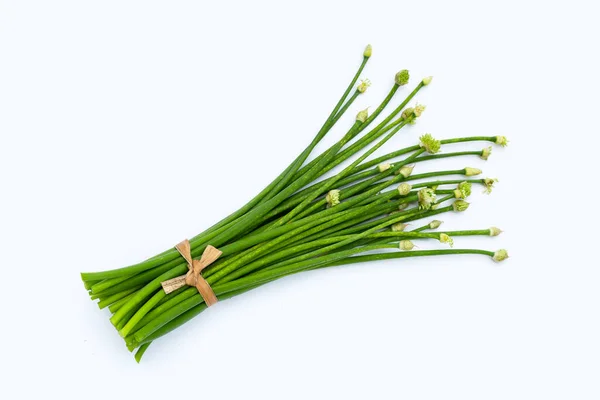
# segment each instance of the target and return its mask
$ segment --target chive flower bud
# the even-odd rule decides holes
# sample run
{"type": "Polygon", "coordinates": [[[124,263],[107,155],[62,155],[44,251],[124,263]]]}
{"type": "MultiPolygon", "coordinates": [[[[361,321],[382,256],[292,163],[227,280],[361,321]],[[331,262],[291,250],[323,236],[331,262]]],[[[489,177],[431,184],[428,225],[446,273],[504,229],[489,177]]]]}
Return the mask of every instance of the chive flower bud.
{"type": "Polygon", "coordinates": [[[378,167],[379,172],[383,172],[391,168],[391,164],[387,163],[381,163],[383,164],[379,164],[378,167]]]}
{"type": "Polygon", "coordinates": [[[489,230],[489,235],[492,236],[497,236],[501,234],[502,232],[503,231],[496,227],[491,227],[489,230]]]}
{"type": "Polygon", "coordinates": [[[401,211],[406,209],[409,205],[409,203],[402,203],[398,205],[398,210],[401,211]]]}
{"type": "Polygon", "coordinates": [[[421,105],[417,104],[414,109],[414,113],[415,117],[420,117],[424,111],[425,111],[426,107],[425,105],[421,105]]]}
{"type": "Polygon", "coordinates": [[[414,118],[414,108],[410,107],[408,107],[402,112],[401,117],[404,120],[409,120],[409,121],[414,118]]]}
{"type": "Polygon", "coordinates": [[[409,251],[413,249],[414,248],[414,244],[409,240],[402,240],[399,242],[399,246],[400,250],[407,251],[409,251]]]}
{"type": "Polygon", "coordinates": [[[391,226],[391,230],[394,232],[402,232],[409,225],[401,222],[397,222],[399,223],[396,223],[391,226]]]}
{"type": "Polygon", "coordinates": [[[441,233],[439,239],[440,243],[448,244],[451,247],[453,247],[454,243],[452,238],[448,235],[444,233],[441,233]]]}
{"type": "Polygon", "coordinates": [[[476,168],[466,167],[464,170],[464,175],[467,176],[475,176],[481,174],[482,172],[481,170],[476,168]]]}
{"type": "Polygon", "coordinates": [[[507,252],[505,249],[501,249],[497,251],[496,251],[493,256],[493,260],[497,262],[500,262],[508,258],[509,257],[507,252]]]}
{"type": "Polygon", "coordinates": [[[490,146],[491,147],[487,147],[481,150],[480,158],[484,160],[488,160],[488,159],[492,152],[492,147],[490,146]]]}
{"type": "Polygon", "coordinates": [[[356,117],[356,121],[359,121],[364,124],[368,117],[368,108],[359,112],[356,117]]]}
{"type": "Polygon", "coordinates": [[[368,44],[365,49],[363,55],[366,59],[367,58],[371,57],[372,53],[372,46],[369,44],[368,44]]]}
{"type": "Polygon", "coordinates": [[[328,207],[332,207],[338,205],[340,202],[339,196],[340,194],[340,190],[334,189],[330,190],[326,196],[326,200],[328,204],[328,207]]]}
{"type": "Polygon", "coordinates": [[[457,187],[454,191],[455,198],[460,199],[466,199],[471,193],[471,183],[466,181],[461,183],[457,187]]]}
{"type": "Polygon", "coordinates": [[[357,87],[357,91],[358,91],[361,93],[365,93],[367,89],[367,88],[371,86],[371,83],[369,79],[363,79],[357,87]]]}
{"type": "Polygon", "coordinates": [[[425,210],[429,210],[435,202],[436,198],[435,191],[429,188],[424,188],[418,191],[417,196],[419,204],[419,209],[425,210]]]}
{"type": "Polygon", "coordinates": [[[469,203],[463,200],[457,200],[452,204],[454,211],[458,212],[462,212],[466,210],[469,206],[469,203]]]}
{"type": "Polygon", "coordinates": [[[498,182],[498,179],[494,178],[484,178],[483,181],[483,185],[485,186],[484,193],[489,194],[491,194],[493,188],[495,183],[498,182]]]}
{"type": "Polygon", "coordinates": [[[431,134],[428,133],[423,135],[419,138],[420,142],[420,147],[425,149],[429,154],[434,154],[438,152],[439,152],[441,145],[440,141],[435,139],[431,134]]]}
{"type": "Polygon", "coordinates": [[[443,222],[438,220],[434,220],[429,223],[429,229],[437,229],[443,222]]]}
{"type": "Polygon", "coordinates": [[[407,178],[411,175],[414,168],[414,165],[410,165],[400,168],[400,170],[396,173],[401,175],[405,178],[407,178]]]}
{"type": "Polygon", "coordinates": [[[429,77],[425,77],[422,81],[423,86],[426,86],[430,84],[432,80],[433,77],[431,76],[427,76],[429,77]]]}
{"type": "Polygon", "coordinates": [[[507,146],[508,142],[507,138],[504,136],[496,136],[495,141],[495,143],[503,147],[507,146]]]}
{"type": "Polygon", "coordinates": [[[407,183],[403,183],[398,186],[398,191],[401,196],[405,196],[409,194],[412,188],[413,187],[409,184],[407,183]]]}
{"type": "Polygon", "coordinates": [[[402,86],[407,84],[409,80],[409,71],[405,69],[400,71],[395,75],[395,82],[398,86],[402,86]]]}

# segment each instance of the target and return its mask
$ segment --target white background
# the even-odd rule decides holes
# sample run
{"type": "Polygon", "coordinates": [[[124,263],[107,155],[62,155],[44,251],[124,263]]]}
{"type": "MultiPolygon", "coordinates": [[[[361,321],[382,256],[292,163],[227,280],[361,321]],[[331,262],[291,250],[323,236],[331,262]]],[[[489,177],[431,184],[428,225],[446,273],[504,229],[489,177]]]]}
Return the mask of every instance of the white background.
{"type": "MultiPolygon", "coordinates": [[[[304,2],[250,1],[119,1],[0,1],[0,238],[2,270],[0,352],[2,393],[5,398],[162,398],[180,396],[205,399],[251,398],[536,399],[600,399],[600,300],[596,224],[599,71],[597,7],[590,1],[374,1],[304,2]],[[373,55],[364,74],[374,84],[319,147],[320,151],[342,135],[360,108],[377,105],[389,89],[397,69],[410,68],[413,86],[424,76],[434,75],[434,80],[416,99],[428,107],[420,121],[394,138],[378,155],[415,143],[424,131],[440,137],[505,134],[512,141],[506,149],[495,148],[491,160],[461,159],[419,165],[414,172],[472,166],[501,181],[491,197],[476,192],[467,214],[443,216],[445,229],[501,227],[506,233],[497,238],[459,238],[455,247],[508,248],[511,258],[501,265],[476,256],[373,263],[300,274],[221,303],[151,347],[139,366],[101,311],[88,298],[77,273],[118,267],[139,261],[195,234],[246,202],[292,160],[314,135],[354,73],[367,42],[373,45],[373,55]]],[[[420,248],[438,248],[436,243],[422,242],[420,248]]],[[[481,149],[482,142],[459,147],[481,149]]],[[[394,104],[409,92],[403,88],[394,104]]]]}

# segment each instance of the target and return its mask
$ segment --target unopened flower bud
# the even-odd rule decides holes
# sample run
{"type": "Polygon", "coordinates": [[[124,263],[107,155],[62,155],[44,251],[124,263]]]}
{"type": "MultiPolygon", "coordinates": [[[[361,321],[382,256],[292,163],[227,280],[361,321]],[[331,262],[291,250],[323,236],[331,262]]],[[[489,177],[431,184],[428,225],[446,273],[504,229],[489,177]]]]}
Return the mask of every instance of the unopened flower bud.
{"type": "Polygon", "coordinates": [[[391,226],[391,230],[394,232],[399,232],[404,231],[408,224],[402,223],[403,222],[400,222],[396,223],[391,226]]]}
{"type": "Polygon", "coordinates": [[[444,233],[441,233],[439,239],[440,243],[444,243],[450,245],[448,246],[453,247],[454,241],[453,243],[453,239],[448,235],[444,233]]]}
{"type": "Polygon", "coordinates": [[[357,87],[357,92],[358,90],[361,94],[362,93],[366,92],[367,88],[371,86],[371,83],[369,79],[363,79],[359,85],[357,87]]]}
{"type": "Polygon", "coordinates": [[[401,118],[405,120],[410,120],[414,118],[414,108],[410,107],[404,110],[401,115],[401,118]]]}
{"type": "Polygon", "coordinates": [[[404,178],[408,178],[411,175],[414,168],[414,165],[407,165],[409,166],[404,166],[399,169],[398,174],[402,175],[404,178]]]}
{"type": "Polygon", "coordinates": [[[439,152],[441,145],[440,141],[435,139],[431,134],[428,133],[423,135],[419,138],[420,142],[420,147],[425,149],[429,154],[434,154],[438,152],[439,152]]]}
{"type": "Polygon", "coordinates": [[[427,77],[422,80],[423,86],[426,86],[430,84],[432,80],[433,77],[431,76],[429,76],[427,77]]]}
{"type": "Polygon", "coordinates": [[[414,244],[409,240],[402,240],[399,242],[399,246],[400,250],[407,251],[409,251],[413,249],[414,248],[414,244]]]}
{"type": "Polygon", "coordinates": [[[337,206],[340,202],[339,195],[340,197],[340,190],[334,189],[330,190],[326,196],[326,200],[328,204],[329,207],[337,206]]]}
{"type": "Polygon", "coordinates": [[[498,182],[498,179],[494,178],[484,178],[483,181],[483,185],[485,186],[484,193],[489,194],[491,194],[493,188],[495,183],[498,182]]]}
{"type": "Polygon", "coordinates": [[[368,117],[368,109],[364,109],[358,113],[356,117],[356,121],[358,121],[364,124],[368,117]]]}
{"type": "Polygon", "coordinates": [[[507,146],[508,142],[507,138],[504,136],[496,136],[496,138],[495,143],[503,147],[507,146]]]}
{"type": "Polygon", "coordinates": [[[456,190],[454,190],[454,192],[455,198],[460,199],[466,199],[471,193],[471,183],[469,182],[463,182],[458,185],[458,186],[456,190]]]}
{"type": "Polygon", "coordinates": [[[508,258],[509,257],[507,252],[505,249],[501,249],[497,251],[496,251],[493,256],[493,260],[497,262],[500,262],[508,258]]]}
{"type": "Polygon", "coordinates": [[[429,229],[437,229],[443,222],[438,220],[434,220],[429,223],[429,229]]]}
{"type": "Polygon", "coordinates": [[[367,58],[371,57],[372,53],[372,46],[369,44],[368,44],[365,49],[363,55],[366,59],[367,58]]]}
{"type": "Polygon", "coordinates": [[[469,203],[463,200],[457,200],[452,204],[454,211],[458,212],[462,212],[466,210],[469,206],[469,203]]]}
{"type": "Polygon", "coordinates": [[[402,203],[398,205],[398,210],[401,211],[406,209],[409,205],[409,203],[402,203]]]}
{"type": "Polygon", "coordinates": [[[475,176],[481,174],[482,172],[481,170],[476,168],[466,167],[464,170],[464,175],[467,176],[475,176]]]}
{"type": "Polygon", "coordinates": [[[391,168],[391,164],[387,163],[381,163],[383,164],[379,164],[378,167],[379,172],[383,172],[391,168]]]}
{"type": "Polygon", "coordinates": [[[405,196],[409,194],[412,188],[413,187],[409,184],[407,183],[403,183],[398,186],[398,191],[400,195],[401,196],[405,196]]]}
{"type": "Polygon", "coordinates": [[[480,158],[484,160],[488,160],[488,159],[492,152],[492,148],[491,146],[483,149],[481,153],[480,158]]]}
{"type": "Polygon", "coordinates": [[[429,188],[423,188],[417,192],[417,194],[419,205],[419,209],[425,210],[429,210],[435,202],[436,196],[435,191],[429,188]]]}
{"type": "Polygon", "coordinates": [[[395,76],[395,82],[398,86],[402,86],[407,84],[409,80],[409,71],[407,70],[400,70],[395,76]]]}
{"type": "Polygon", "coordinates": [[[489,235],[492,236],[497,236],[501,234],[502,232],[503,231],[496,227],[491,227],[489,230],[489,235]]]}

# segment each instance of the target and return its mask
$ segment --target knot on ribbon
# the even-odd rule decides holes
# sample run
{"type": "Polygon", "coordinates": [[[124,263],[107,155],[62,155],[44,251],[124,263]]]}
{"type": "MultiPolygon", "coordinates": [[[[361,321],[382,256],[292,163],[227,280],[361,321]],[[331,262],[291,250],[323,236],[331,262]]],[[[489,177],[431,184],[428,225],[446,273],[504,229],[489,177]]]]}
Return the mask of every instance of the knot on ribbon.
{"type": "Polygon", "coordinates": [[[201,275],[202,270],[207,267],[219,258],[222,252],[213,246],[208,245],[199,260],[192,259],[191,252],[191,245],[187,239],[175,246],[175,247],[188,264],[188,272],[184,275],[162,282],[161,284],[166,295],[186,285],[195,287],[208,306],[215,304],[218,300],[212,289],[206,280],[201,275]]]}

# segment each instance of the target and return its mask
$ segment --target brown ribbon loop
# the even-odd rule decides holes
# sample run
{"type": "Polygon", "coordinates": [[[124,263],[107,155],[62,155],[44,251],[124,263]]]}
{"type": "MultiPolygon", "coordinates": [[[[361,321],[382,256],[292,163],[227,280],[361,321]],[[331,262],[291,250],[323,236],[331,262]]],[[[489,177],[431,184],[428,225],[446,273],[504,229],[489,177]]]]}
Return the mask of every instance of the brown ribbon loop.
{"type": "Polygon", "coordinates": [[[186,239],[180,243],[175,247],[188,264],[189,271],[184,275],[162,282],[161,284],[166,295],[186,285],[192,286],[196,287],[199,293],[204,300],[207,306],[215,304],[218,300],[214,292],[211,287],[201,274],[202,270],[207,267],[219,258],[222,252],[214,247],[209,245],[207,246],[199,260],[192,260],[190,242],[186,239]]]}

